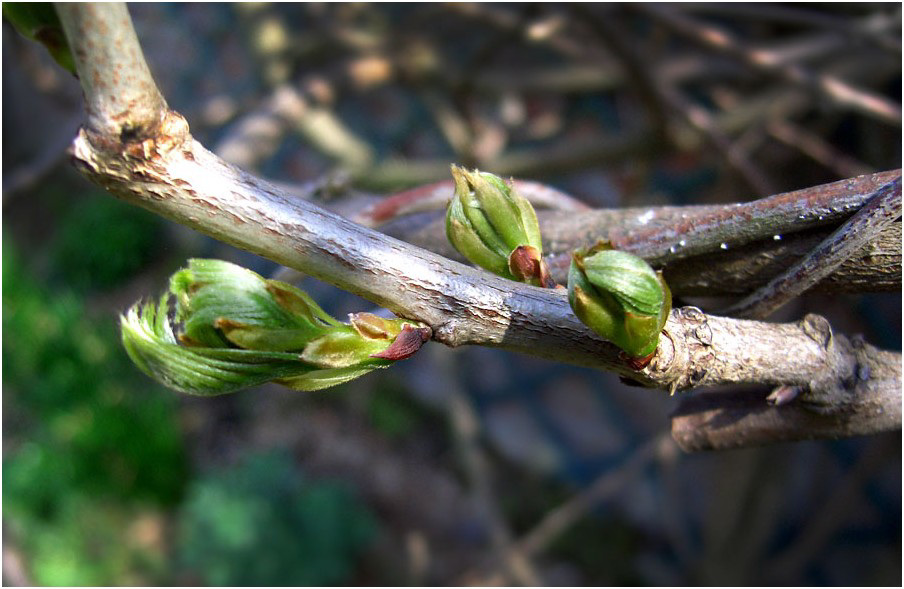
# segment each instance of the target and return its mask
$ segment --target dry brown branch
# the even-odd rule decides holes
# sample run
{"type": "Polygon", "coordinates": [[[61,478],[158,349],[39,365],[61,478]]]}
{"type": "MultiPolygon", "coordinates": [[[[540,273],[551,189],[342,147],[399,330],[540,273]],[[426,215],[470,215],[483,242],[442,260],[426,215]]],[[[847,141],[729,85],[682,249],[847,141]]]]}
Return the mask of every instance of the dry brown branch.
{"type": "Polygon", "coordinates": [[[741,317],[764,318],[823,279],[862,248],[875,240],[882,230],[901,217],[901,179],[897,178],[879,188],[870,198],[868,203],[804,258],[764,286],[730,308],[728,314],[741,317]]]}

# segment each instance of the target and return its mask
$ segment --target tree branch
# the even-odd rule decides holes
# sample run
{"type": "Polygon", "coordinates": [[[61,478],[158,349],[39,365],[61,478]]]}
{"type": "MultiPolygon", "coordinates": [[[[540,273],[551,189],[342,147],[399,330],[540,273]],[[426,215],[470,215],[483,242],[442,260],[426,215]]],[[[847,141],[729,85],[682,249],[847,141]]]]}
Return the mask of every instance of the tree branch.
{"type": "Polygon", "coordinates": [[[137,39],[126,5],[122,3],[56,3],[56,8],[75,60],[78,74],[85,96],[89,130],[99,137],[138,140],[157,135],[167,111],[167,106],[152,77],[137,39]]]}
{"type": "MultiPolygon", "coordinates": [[[[655,358],[641,373],[631,369],[615,346],[597,337],[575,318],[562,291],[531,287],[492,276],[356,224],[305,201],[291,198],[274,186],[220,160],[192,138],[184,118],[171,110],[161,121],[153,137],[140,138],[122,132],[108,121],[80,132],[72,147],[74,165],[88,178],[120,198],[236,246],[261,255],[365,297],[403,317],[420,320],[432,327],[435,340],[453,346],[467,344],[492,346],[580,365],[615,371],[645,384],[672,390],[727,383],[757,383],[805,388],[800,401],[827,414],[841,413],[847,417],[859,398],[877,392],[884,401],[897,395],[898,410],[888,406],[886,414],[897,419],[870,420],[879,430],[900,427],[900,356],[832,333],[826,320],[812,315],[795,324],[773,324],[708,316],[691,306],[674,310],[663,331],[655,358]],[[97,129],[108,133],[98,138],[97,129]]],[[[77,30],[83,47],[111,32],[88,21],[77,30]]],[[[90,53],[75,51],[81,72],[91,68],[114,79],[116,70],[104,71],[102,62],[89,66],[90,53]]],[[[84,23],[80,10],[93,15],[92,8],[77,4],[60,18],[84,23]]],[[[841,204],[829,205],[826,213],[851,212],[858,207],[843,198],[841,204]]],[[[153,93],[141,93],[148,102],[137,107],[145,113],[154,102],[153,93]]],[[[820,434],[845,435],[852,429],[840,427],[820,434]]],[[[120,48],[127,53],[140,52],[136,45],[120,48]]],[[[94,116],[122,116],[103,109],[94,116]]],[[[752,223],[754,235],[762,232],[762,224],[752,223]]],[[[131,28],[127,20],[108,25],[131,28]]],[[[725,217],[722,213],[713,215],[712,224],[725,217]]],[[[787,215],[787,206],[775,206],[787,215]]]]}
{"type": "Polygon", "coordinates": [[[901,217],[901,179],[897,178],[876,191],[865,206],[820,244],[806,257],[761,288],[730,308],[726,313],[740,317],[764,318],[823,279],[863,247],[873,241],[882,230],[901,217]]]}
{"type": "MultiPolygon", "coordinates": [[[[655,266],[662,267],[675,294],[704,295],[745,294],[774,278],[797,259],[804,256],[863,205],[876,190],[901,176],[898,169],[798,190],[747,203],[711,206],[677,206],[587,210],[576,216],[573,205],[558,211],[537,211],[552,277],[564,283],[572,251],[603,239],[640,256],[655,266]]],[[[439,212],[432,216],[404,217],[409,213],[443,207],[452,189],[437,195],[446,182],[394,195],[370,207],[354,217],[400,239],[454,259],[462,259],[445,238],[444,216],[439,212]]],[[[819,290],[831,292],[863,292],[900,291],[901,285],[901,245],[899,224],[894,224],[821,282],[819,290]]],[[[564,202],[546,199],[535,183],[518,185],[529,199],[547,206],[564,202]]]]}

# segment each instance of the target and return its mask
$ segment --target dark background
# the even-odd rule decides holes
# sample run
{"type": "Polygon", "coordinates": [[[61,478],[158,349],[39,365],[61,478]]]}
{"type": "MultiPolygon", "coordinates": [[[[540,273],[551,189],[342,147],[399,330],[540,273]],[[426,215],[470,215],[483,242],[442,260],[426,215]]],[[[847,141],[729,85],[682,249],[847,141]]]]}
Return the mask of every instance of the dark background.
{"type": "MultiPolygon", "coordinates": [[[[450,350],[433,343],[405,363],[324,392],[303,394],[270,385],[219,398],[189,398],[161,388],[132,366],[118,342],[117,315],[141,297],[156,296],[188,257],[224,257],[271,276],[278,267],[118,201],[81,179],[68,165],[65,149],[84,117],[77,81],[3,23],[3,580],[5,584],[513,584],[500,555],[507,535],[520,539],[548,513],[605,477],[612,489],[583,518],[543,544],[530,561],[543,584],[901,584],[901,434],[685,456],[668,442],[633,469],[643,445],[666,432],[677,401],[662,392],[626,387],[610,375],[487,349],[450,350]]],[[[148,62],[170,106],[183,114],[200,142],[259,174],[288,183],[316,182],[379,195],[442,178],[453,161],[541,180],[599,207],[732,202],[901,166],[900,125],[851,108],[667,29],[654,14],[618,6],[517,5],[140,5],[129,6],[148,62]],[[663,82],[712,123],[708,132],[687,124],[688,109],[650,93],[663,82]],[[271,113],[284,85],[296,90],[307,106],[291,115],[271,113]]],[[[728,32],[746,48],[770,50],[817,76],[833,76],[897,102],[901,95],[900,4],[677,6],[671,8],[728,32]]],[[[780,321],[822,312],[839,331],[900,351],[901,299],[895,295],[807,296],[780,312],[780,321]]],[[[373,307],[366,302],[306,278],[299,284],[336,316],[373,307]]]]}

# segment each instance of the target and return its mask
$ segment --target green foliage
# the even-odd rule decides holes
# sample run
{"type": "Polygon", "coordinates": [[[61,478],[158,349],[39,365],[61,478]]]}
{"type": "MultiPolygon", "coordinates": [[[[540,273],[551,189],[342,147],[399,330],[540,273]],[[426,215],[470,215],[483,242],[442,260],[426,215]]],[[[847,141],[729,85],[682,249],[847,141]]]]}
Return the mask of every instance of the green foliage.
{"type": "Polygon", "coordinates": [[[63,30],[53,4],[46,2],[39,3],[21,2],[4,2],[3,7],[3,15],[23,36],[43,44],[57,63],[71,73],[76,74],[75,65],[63,30]]]}
{"type": "Polygon", "coordinates": [[[102,290],[117,286],[146,266],[158,250],[162,225],[160,218],[152,213],[111,198],[106,195],[81,200],[74,206],[61,205],[69,210],[62,218],[51,251],[54,266],[59,277],[66,284],[81,291],[102,290]]]}
{"type": "Polygon", "coordinates": [[[179,538],[179,552],[182,564],[209,585],[295,585],[300,586],[344,584],[350,581],[355,571],[357,559],[376,532],[375,521],[365,507],[345,488],[339,485],[304,481],[287,455],[275,453],[251,457],[235,467],[198,480],[190,489],[182,514],[179,538]]]}
{"type": "Polygon", "coordinates": [[[174,411],[174,398],[156,392],[147,381],[138,381],[118,343],[112,319],[91,318],[81,302],[71,291],[51,291],[37,283],[22,269],[10,243],[3,246],[3,356],[4,407],[7,411],[6,448],[3,463],[3,491],[4,523],[28,555],[30,572],[38,584],[67,585],[127,583],[122,575],[160,557],[123,543],[124,527],[138,511],[176,504],[180,499],[188,465],[174,411]]]}
{"type": "Polygon", "coordinates": [[[19,540],[26,551],[29,575],[36,586],[154,585],[166,574],[166,553],[158,538],[152,536],[150,544],[139,533],[143,527],[134,523],[148,523],[153,527],[161,524],[160,516],[152,512],[140,513],[132,506],[106,501],[76,493],[60,493],[53,518],[30,518],[14,517],[8,520],[8,531],[19,540]]]}
{"type": "Polygon", "coordinates": [[[171,504],[179,498],[187,466],[180,433],[174,419],[174,400],[153,390],[146,381],[137,381],[125,355],[118,346],[111,318],[105,321],[88,317],[81,302],[71,292],[47,292],[21,271],[9,244],[4,247],[3,284],[3,376],[5,388],[26,420],[33,420],[30,438],[56,457],[49,460],[66,465],[56,475],[56,486],[66,484],[124,498],[139,496],[161,504],[171,504]]]}

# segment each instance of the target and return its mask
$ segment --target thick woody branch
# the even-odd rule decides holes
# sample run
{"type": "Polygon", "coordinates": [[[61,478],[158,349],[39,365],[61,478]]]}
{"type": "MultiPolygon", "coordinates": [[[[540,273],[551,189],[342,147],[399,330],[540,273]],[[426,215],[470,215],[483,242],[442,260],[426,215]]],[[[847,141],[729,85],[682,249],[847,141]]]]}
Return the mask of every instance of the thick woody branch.
{"type": "Polygon", "coordinates": [[[768,404],[766,395],[747,392],[715,393],[700,393],[685,399],[672,416],[672,436],[684,451],[720,450],[806,439],[837,438],[871,434],[901,428],[901,388],[863,383],[856,394],[850,395],[849,403],[830,412],[815,411],[804,402],[777,406],[768,404]]]}
{"type": "MultiPolygon", "coordinates": [[[[708,296],[745,295],[755,288],[762,287],[805,256],[828,237],[830,229],[819,229],[783,235],[779,241],[772,238],[713,254],[697,256],[666,265],[663,272],[673,293],[688,296],[708,296]]],[[[902,283],[901,222],[895,222],[880,233],[874,241],[863,247],[812,288],[812,292],[835,293],[900,292],[902,283]]]]}
{"type": "MultiPolygon", "coordinates": [[[[501,279],[361,226],[306,201],[293,198],[280,189],[220,160],[192,138],[184,118],[170,111],[159,124],[157,135],[141,138],[115,131],[115,125],[100,125],[80,132],[72,147],[73,163],[86,177],[118,197],[238,247],[251,251],[360,295],[404,317],[421,321],[432,327],[434,340],[453,346],[468,344],[492,346],[575,364],[615,371],[649,386],[678,390],[726,383],[755,383],[796,387],[802,390],[799,401],[828,415],[857,406],[856,399],[870,391],[879,391],[883,400],[901,394],[900,356],[832,333],[825,319],[811,315],[798,324],[773,324],[709,316],[694,308],[675,309],[664,328],[655,357],[640,373],[632,370],[616,347],[593,334],[573,315],[563,291],[533,287],[501,279]],[[115,133],[98,138],[97,129],[115,133]]],[[[873,421],[879,430],[900,427],[900,410],[894,419],[873,421]]],[[[84,29],[92,38],[108,34],[103,29],[84,29]]],[[[852,212],[857,207],[844,200],[839,208],[852,212]]],[[[837,429],[825,435],[849,435],[848,429],[837,429]]],[[[76,52],[79,62],[90,59],[76,52]]]]}
{"type": "Polygon", "coordinates": [[[523,285],[498,278],[363,227],[305,201],[289,199],[276,188],[225,163],[190,138],[184,120],[173,112],[162,127],[165,133],[155,142],[142,141],[140,150],[127,145],[122,153],[98,152],[82,132],[72,148],[76,164],[87,177],[122,198],[222,240],[287,265],[365,297],[405,317],[430,324],[436,340],[451,345],[475,344],[493,346],[576,364],[616,371],[648,385],[675,390],[726,383],[755,383],[804,387],[809,392],[803,397],[814,406],[847,407],[863,387],[900,391],[900,357],[832,334],[826,320],[813,316],[798,324],[773,324],[708,316],[693,308],[676,309],[666,325],[656,357],[641,373],[634,372],[620,356],[619,350],[590,331],[574,317],[563,292],[523,285]]]}

